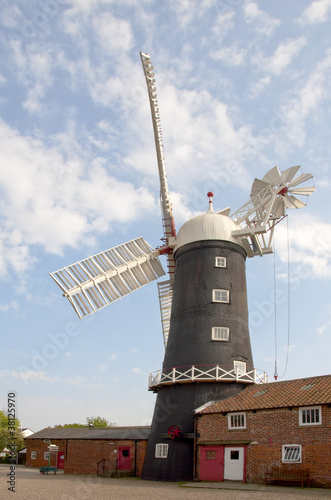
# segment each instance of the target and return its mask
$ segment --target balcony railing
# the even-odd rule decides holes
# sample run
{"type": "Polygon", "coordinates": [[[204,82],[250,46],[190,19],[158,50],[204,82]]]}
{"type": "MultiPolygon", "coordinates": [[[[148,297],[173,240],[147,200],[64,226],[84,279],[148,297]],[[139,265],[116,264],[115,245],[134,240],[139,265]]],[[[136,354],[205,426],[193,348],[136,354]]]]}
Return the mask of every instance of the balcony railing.
{"type": "Polygon", "coordinates": [[[193,365],[188,367],[177,367],[168,369],[160,370],[153,372],[149,375],[149,381],[148,386],[149,390],[156,392],[161,386],[175,384],[207,382],[232,382],[234,381],[240,383],[268,383],[268,376],[264,371],[255,369],[247,372],[242,371],[239,367],[223,367],[219,365],[193,365]]]}

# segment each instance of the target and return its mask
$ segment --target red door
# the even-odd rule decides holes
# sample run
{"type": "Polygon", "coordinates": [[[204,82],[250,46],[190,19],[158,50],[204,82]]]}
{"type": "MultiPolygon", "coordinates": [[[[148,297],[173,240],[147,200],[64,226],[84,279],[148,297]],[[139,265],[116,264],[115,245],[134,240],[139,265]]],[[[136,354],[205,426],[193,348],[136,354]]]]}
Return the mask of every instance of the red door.
{"type": "Polygon", "coordinates": [[[119,447],[118,452],[118,470],[131,470],[131,451],[130,447],[119,447]]]}
{"type": "Polygon", "coordinates": [[[60,469],[64,469],[65,459],[65,453],[62,451],[58,451],[57,462],[57,468],[60,469]]]}
{"type": "Polygon", "coordinates": [[[223,476],[224,462],[224,455],[223,446],[207,446],[201,447],[200,462],[200,480],[209,481],[223,481],[224,475],[223,476]]]}

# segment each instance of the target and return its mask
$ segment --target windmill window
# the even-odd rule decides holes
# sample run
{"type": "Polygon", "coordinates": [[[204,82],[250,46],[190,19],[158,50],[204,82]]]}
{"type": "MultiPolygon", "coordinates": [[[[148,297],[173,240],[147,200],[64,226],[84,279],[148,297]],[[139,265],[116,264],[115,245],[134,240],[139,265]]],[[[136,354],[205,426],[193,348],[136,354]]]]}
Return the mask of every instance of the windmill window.
{"type": "Polygon", "coordinates": [[[301,463],[301,445],[298,445],[293,444],[289,445],[283,445],[282,448],[282,462],[285,463],[301,463]]]}
{"type": "Polygon", "coordinates": [[[226,257],[218,256],[216,256],[215,259],[215,267],[227,268],[226,267],[226,257]]]}
{"type": "Polygon", "coordinates": [[[213,302],[227,303],[229,303],[229,290],[221,289],[213,289],[213,290],[212,298],[213,302]]]}
{"type": "Polygon", "coordinates": [[[321,408],[320,406],[315,406],[313,407],[299,408],[299,426],[308,425],[312,426],[317,425],[321,425],[322,421],[321,408]]]}
{"type": "Polygon", "coordinates": [[[229,328],[227,327],[213,327],[212,330],[212,340],[221,341],[229,341],[229,328]]]}
{"type": "Polygon", "coordinates": [[[246,416],[245,412],[244,412],[236,413],[229,413],[228,416],[228,428],[231,429],[245,429],[246,427],[246,416]]]}
{"type": "Polygon", "coordinates": [[[36,451],[32,451],[31,454],[31,459],[33,460],[37,458],[37,452],[36,451]]]}
{"type": "Polygon", "coordinates": [[[168,454],[168,450],[169,444],[159,443],[157,445],[156,443],[155,456],[157,458],[167,458],[168,454]]]}

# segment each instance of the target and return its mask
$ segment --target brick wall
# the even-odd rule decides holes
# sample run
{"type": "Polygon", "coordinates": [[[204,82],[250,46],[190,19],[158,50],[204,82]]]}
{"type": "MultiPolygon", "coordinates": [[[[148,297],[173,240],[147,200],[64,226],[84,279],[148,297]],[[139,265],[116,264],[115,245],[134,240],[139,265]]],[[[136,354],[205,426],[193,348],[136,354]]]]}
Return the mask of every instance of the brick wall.
{"type": "MultiPolygon", "coordinates": [[[[39,467],[48,465],[48,460],[44,460],[44,453],[48,451],[49,443],[41,439],[27,439],[26,442],[27,451],[26,458],[26,466],[31,467],[39,467]],[[36,452],[36,459],[31,459],[31,452],[36,452]]],[[[57,445],[59,448],[59,452],[63,452],[66,453],[66,440],[52,440],[51,444],[57,445]]],[[[56,453],[52,452],[51,455],[50,466],[56,466],[56,453]]]]}
{"type": "MultiPolygon", "coordinates": [[[[75,474],[97,474],[97,463],[105,458],[106,471],[116,470],[116,461],[118,457],[118,449],[120,446],[129,447],[131,450],[131,467],[132,475],[136,472],[136,477],[141,475],[147,444],[147,440],[140,440],[136,442],[132,440],[83,440],[70,439],[66,440],[53,440],[50,442],[59,446],[59,451],[64,451],[65,455],[65,465],[64,472],[75,474]]],[[[48,466],[48,461],[44,459],[44,452],[47,451],[48,444],[41,439],[31,439],[27,441],[27,456],[26,465],[32,467],[48,466]],[[38,453],[36,459],[31,459],[31,451],[38,453]]],[[[55,460],[55,454],[51,455],[51,466],[56,465],[55,460]]]]}
{"type": "MultiPolygon", "coordinates": [[[[221,414],[208,414],[198,417],[198,426],[197,430],[200,435],[198,442],[208,442],[223,441],[227,442],[234,441],[251,441],[246,450],[246,482],[264,482],[265,472],[270,471],[272,466],[285,466],[282,462],[282,445],[289,444],[297,444],[302,446],[302,462],[298,464],[286,464],[287,467],[310,468],[311,486],[326,486],[331,487],[331,407],[322,406],[322,424],[315,426],[299,426],[299,408],[286,408],[270,410],[246,411],[246,429],[228,430],[228,416],[221,414]]],[[[198,445],[197,456],[197,477],[199,477],[200,448],[198,445]]]]}
{"type": "Polygon", "coordinates": [[[136,475],[140,477],[142,473],[143,465],[145,457],[147,445],[148,440],[143,440],[145,441],[139,441],[137,444],[137,451],[136,470],[136,475]]]}

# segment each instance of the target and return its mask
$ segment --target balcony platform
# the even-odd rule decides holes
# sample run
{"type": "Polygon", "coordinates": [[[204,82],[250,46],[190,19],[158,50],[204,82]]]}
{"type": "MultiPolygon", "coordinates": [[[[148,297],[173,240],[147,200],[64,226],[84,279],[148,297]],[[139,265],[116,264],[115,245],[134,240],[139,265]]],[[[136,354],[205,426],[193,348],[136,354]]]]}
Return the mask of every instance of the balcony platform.
{"type": "Polygon", "coordinates": [[[223,382],[230,382],[263,384],[268,382],[268,376],[264,371],[255,369],[248,372],[243,372],[237,367],[233,368],[227,367],[222,367],[219,365],[193,365],[191,366],[170,368],[153,372],[149,375],[148,390],[156,392],[162,387],[168,385],[191,383],[201,383],[210,382],[214,383],[223,382]]]}

